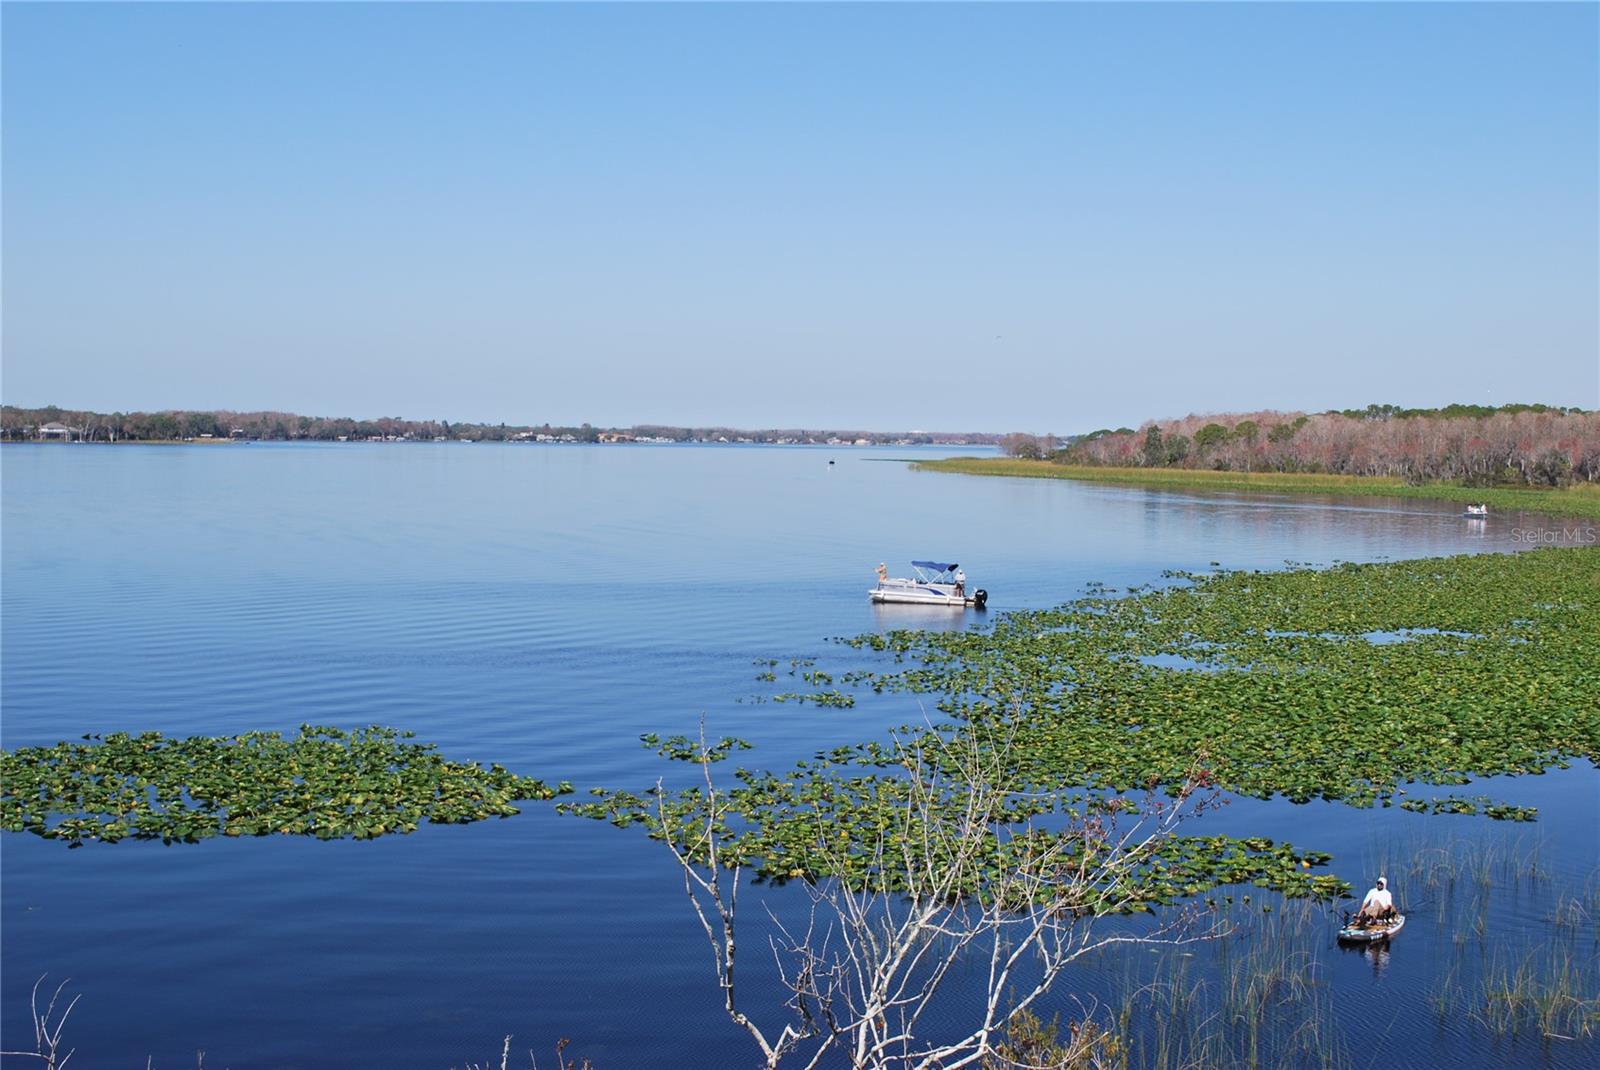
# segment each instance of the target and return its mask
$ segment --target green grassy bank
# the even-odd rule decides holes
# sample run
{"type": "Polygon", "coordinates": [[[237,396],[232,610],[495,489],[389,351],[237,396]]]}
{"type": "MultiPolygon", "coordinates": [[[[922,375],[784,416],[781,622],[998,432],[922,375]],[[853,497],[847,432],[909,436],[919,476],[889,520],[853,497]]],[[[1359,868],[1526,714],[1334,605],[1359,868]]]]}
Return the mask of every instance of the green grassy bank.
{"type": "Polygon", "coordinates": [[[1600,519],[1600,486],[1581,485],[1566,489],[1499,488],[1487,489],[1448,483],[1409,485],[1399,478],[1293,473],[1084,466],[1008,458],[952,458],[915,463],[915,469],[973,475],[1066,479],[1173,490],[1210,490],[1382,497],[1487,503],[1492,510],[1539,512],[1554,515],[1600,519]]]}

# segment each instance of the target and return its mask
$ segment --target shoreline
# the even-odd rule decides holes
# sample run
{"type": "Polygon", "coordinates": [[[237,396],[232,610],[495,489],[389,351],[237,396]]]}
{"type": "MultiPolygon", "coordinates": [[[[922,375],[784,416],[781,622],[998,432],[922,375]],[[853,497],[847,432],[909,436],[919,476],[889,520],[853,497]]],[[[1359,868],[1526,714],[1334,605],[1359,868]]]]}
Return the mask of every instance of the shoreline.
{"type": "Polygon", "coordinates": [[[1575,489],[1541,489],[1512,487],[1478,488],[1449,483],[1410,485],[1396,477],[1371,477],[1307,473],[1243,472],[1157,468],[1125,468],[1076,465],[1012,458],[951,458],[913,462],[914,470],[978,476],[1059,479],[1175,491],[1210,490],[1396,498],[1486,504],[1495,510],[1536,512],[1550,515],[1600,519],[1600,487],[1575,489]]]}

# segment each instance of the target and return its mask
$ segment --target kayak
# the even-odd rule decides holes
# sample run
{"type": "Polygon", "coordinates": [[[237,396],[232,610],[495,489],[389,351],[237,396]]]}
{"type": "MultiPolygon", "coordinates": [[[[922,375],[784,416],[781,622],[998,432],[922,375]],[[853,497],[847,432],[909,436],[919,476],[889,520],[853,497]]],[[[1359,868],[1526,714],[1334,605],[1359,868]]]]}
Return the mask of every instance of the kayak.
{"type": "Polygon", "coordinates": [[[1338,937],[1340,941],[1357,942],[1371,942],[1388,939],[1400,931],[1405,923],[1405,915],[1396,915],[1392,920],[1386,923],[1369,927],[1358,927],[1353,924],[1344,926],[1339,932],[1338,937]]]}

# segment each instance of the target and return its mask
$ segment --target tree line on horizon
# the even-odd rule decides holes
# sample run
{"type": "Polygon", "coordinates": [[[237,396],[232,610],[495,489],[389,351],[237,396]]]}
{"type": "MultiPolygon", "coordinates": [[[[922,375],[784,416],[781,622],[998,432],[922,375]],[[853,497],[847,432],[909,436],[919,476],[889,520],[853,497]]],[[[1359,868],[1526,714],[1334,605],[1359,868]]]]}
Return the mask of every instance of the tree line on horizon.
{"type": "Polygon", "coordinates": [[[788,442],[820,443],[833,439],[854,442],[862,438],[875,444],[910,443],[919,444],[950,440],[994,445],[1000,436],[981,432],[891,432],[839,429],[741,429],[725,427],[680,427],[655,424],[605,429],[586,423],[574,426],[411,420],[393,416],[362,420],[346,417],[315,417],[277,411],[183,410],[103,413],[50,406],[34,408],[0,405],[0,440],[33,439],[46,424],[65,427],[73,439],[86,442],[169,441],[232,437],[263,441],[326,441],[383,439],[501,441],[540,435],[580,442],[598,442],[604,436],[683,442],[709,441],[788,442]]]}
{"type": "Polygon", "coordinates": [[[1600,481],[1600,413],[1542,404],[1511,404],[1497,407],[1459,404],[1430,410],[1373,404],[1364,409],[1335,410],[1321,413],[1265,411],[1185,416],[1178,420],[1148,421],[1137,428],[1102,429],[1070,439],[1016,433],[1003,436],[1001,446],[1008,455],[1074,465],[1310,473],[1397,477],[1416,483],[1451,479],[1475,486],[1514,484],[1555,487],[1600,481]]]}

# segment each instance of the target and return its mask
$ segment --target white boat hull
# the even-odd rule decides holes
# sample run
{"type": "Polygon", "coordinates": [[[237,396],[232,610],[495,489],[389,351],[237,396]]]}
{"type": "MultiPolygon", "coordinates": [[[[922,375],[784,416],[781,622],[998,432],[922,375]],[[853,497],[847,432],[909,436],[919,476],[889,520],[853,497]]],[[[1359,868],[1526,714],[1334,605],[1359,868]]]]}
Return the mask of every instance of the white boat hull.
{"type": "Polygon", "coordinates": [[[970,595],[956,593],[952,587],[938,584],[927,584],[912,582],[899,583],[889,581],[868,591],[870,600],[875,603],[889,603],[963,607],[976,604],[970,595]]]}

